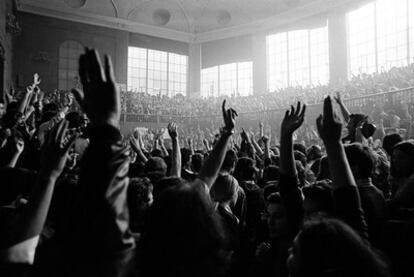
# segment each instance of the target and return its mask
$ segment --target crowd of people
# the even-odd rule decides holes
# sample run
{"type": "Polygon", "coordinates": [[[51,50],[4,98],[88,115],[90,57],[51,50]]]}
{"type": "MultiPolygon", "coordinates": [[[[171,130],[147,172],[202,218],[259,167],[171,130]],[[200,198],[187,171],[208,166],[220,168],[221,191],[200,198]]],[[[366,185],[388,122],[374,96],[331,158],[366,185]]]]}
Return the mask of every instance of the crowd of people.
{"type": "MultiPolygon", "coordinates": [[[[341,93],[344,98],[350,98],[407,88],[414,86],[414,63],[404,67],[395,67],[387,71],[383,70],[379,73],[357,75],[339,85],[333,85],[299,86],[284,88],[277,91],[256,94],[244,97],[239,96],[231,97],[230,102],[235,108],[244,112],[252,112],[282,109],[289,105],[293,101],[303,101],[308,104],[317,104],[323,102],[324,97],[329,94],[337,91],[341,93]]],[[[217,114],[216,108],[225,97],[212,97],[201,99],[187,98],[180,94],[174,97],[155,95],[151,95],[140,92],[124,91],[121,93],[122,103],[122,108],[125,113],[147,115],[166,115],[188,117],[194,117],[209,116],[217,114]]]]}
{"type": "Polygon", "coordinates": [[[361,276],[412,276],[414,214],[414,143],[411,128],[411,115],[409,109],[404,117],[409,123],[405,133],[401,133],[397,112],[386,118],[382,114],[376,125],[366,114],[350,112],[340,95],[324,97],[320,114],[310,122],[306,100],[286,103],[286,111],[279,121],[267,122],[278,131],[277,138],[261,123],[255,132],[239,128],[238,115],[246,111],[242,106],[227,107],[226,100],[212,108],[212,112],[221,114],[220,129],[211,137],[204,137],[201,146],[195,145],[191,138],[183,142],[182,126],[172,121],[166,127],[169,139],[164,142],[164,133],[159,131],[144,136],[138,128],[130,135],[121,134],[119,127],[123,101],[117,88],[110,57],[106,56],[102,64],[97,50],[86,48],[79,60],[79,74],[83,89],[73,89],[71,94],[44,96],[39,88],[41,81],[38,74],[24,93],[5,94],[0,134],[0,276],[153,276],[192,277],[229,276],[361,276]]]}

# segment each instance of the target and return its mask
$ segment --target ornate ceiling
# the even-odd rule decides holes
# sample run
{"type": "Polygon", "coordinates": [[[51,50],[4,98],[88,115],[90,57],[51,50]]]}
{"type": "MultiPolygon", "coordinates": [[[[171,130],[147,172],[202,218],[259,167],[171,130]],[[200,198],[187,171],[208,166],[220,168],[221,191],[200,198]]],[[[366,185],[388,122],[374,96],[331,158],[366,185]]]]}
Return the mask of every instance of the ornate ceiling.
{"type": "Polygon", "coordinates": [[[189,42],[201,42],[248,33],[269,26],[285,24],[292,19],[292,15],[298,18],[312,15],[349,0],[18,0],[18,10],[32,13],[103,26],[152,35],[189,42]]]}

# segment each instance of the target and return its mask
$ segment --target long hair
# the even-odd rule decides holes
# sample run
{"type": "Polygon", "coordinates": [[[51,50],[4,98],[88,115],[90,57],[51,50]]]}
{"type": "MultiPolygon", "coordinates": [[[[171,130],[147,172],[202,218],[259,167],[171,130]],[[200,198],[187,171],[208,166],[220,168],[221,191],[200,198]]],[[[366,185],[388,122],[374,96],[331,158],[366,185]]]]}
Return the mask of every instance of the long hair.
{"type": "Polygon", "coordinates": [[[142,263],[141,268],[144,276],[189,276],[218,276],[226,266],[224,240],[222,228],[209,195],[201,184],[189,184],[178,178],[168,178],[176,184],[162,191],[155,197],[154,202],[149,210],[147,228],[143,236],[141,244],[142,255],[141,259],[142,263]]]}
{"type": "Polygon", "coordinates": [[[319,217],[310,219],[304,223],[303,227],[296,240],[299,250],[300,256],[297,274],[294,274],[295,277],[302,276],[355,276],[359,277],[366,276],[386,277],[390,276],[388,265],[377,252],[372,249],[351,227],[337,219],[325,218],[319,217]]]}

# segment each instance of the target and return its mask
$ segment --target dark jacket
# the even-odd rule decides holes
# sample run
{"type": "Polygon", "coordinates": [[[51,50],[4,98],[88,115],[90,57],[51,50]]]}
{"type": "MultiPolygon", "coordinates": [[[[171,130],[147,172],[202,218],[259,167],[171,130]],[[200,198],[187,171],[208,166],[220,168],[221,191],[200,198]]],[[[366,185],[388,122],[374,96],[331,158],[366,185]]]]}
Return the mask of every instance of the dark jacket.
{"type": "Polygon", "coordinates": [[[67,276],[127,276],[133,266],[135,243],[129,228],[129,218],[126,200],[128,181],[128,167],[129,161],[127,149],[122,146],[120,131],[113,127],[108,125],[96,127],[92,130],[90,144],[85,154],[79,180],[79,188],[76,200],[76,204],[70,219],[67,236],[68,245],[66,247],[67,254],[66,256],[67,266],[64,270],[67,276]]]}

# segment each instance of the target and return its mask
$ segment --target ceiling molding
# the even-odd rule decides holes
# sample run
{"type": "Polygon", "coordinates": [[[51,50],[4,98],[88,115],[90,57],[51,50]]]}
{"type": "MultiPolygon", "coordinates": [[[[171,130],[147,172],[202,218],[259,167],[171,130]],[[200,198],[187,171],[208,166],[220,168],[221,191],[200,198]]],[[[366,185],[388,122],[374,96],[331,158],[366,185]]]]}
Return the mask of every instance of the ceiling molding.
{"type": "Polygon", "coordinates": [[[282,26],[308,17],[327,12],[334,9],[338,8],[350,3],[355,2],[355,0],[319,0],[309,4],[292,9],[288,11],[279,13],[275,16],[265,19],[242,25],[233,26],[217,30],[197,34],[194,42],[200,43],[240,36],[258,33],[268,33],[282,26]]]}
{"type": "Polygon", "coordinates": [[[118,19],[119,15],[119,11],[117,6],[114,1],[115,0],[110,0],[111,3],[114,9],[115,13],[115,17],[117,17],[118,19]]]}
{"type": "Polygon", "coordinates": [[[25,0],[19,2],[18,9],[19,11],[65,20],[104,27],[136,33],[158,37],[190,43],[195,41],[195,37],[192,33],[182,32],[165,28],[143,24],[120,18],[93,14],[77,10],[69,10],[56,7],[51,8],[29,0],[25,0]]]}
{"type": "MultiPolygon", "coordinates": [[[[267,33],[280,27],[298,20],[304,19],[308,17],[327,12],[356,2],[361,0],[318,0],[311,3],[288,10],[266,19],[254,21],[253,22],[195,34],[194,32],[186,32],[174,30],[164,27],[155,26],[144,24],[125,19],[93,14],[88,12],[85,12],[80,9],[66,9],[62,7],[42,4],[33,0],[20,0],[17,6],[19,11],[71,21],[115,29],[152,36],[164,38],[189,43],[201,43],[228,38],[245,35],[261,33],[267,33]]],[[[191,26],[192,17],[185,13],[187,24],[191,26]]],[[[177,4],[184,10],[183,3],[177,0],[177,4]]],[[[194,26],[192,26],[191,31],[194,31],[194,26]]]]}

